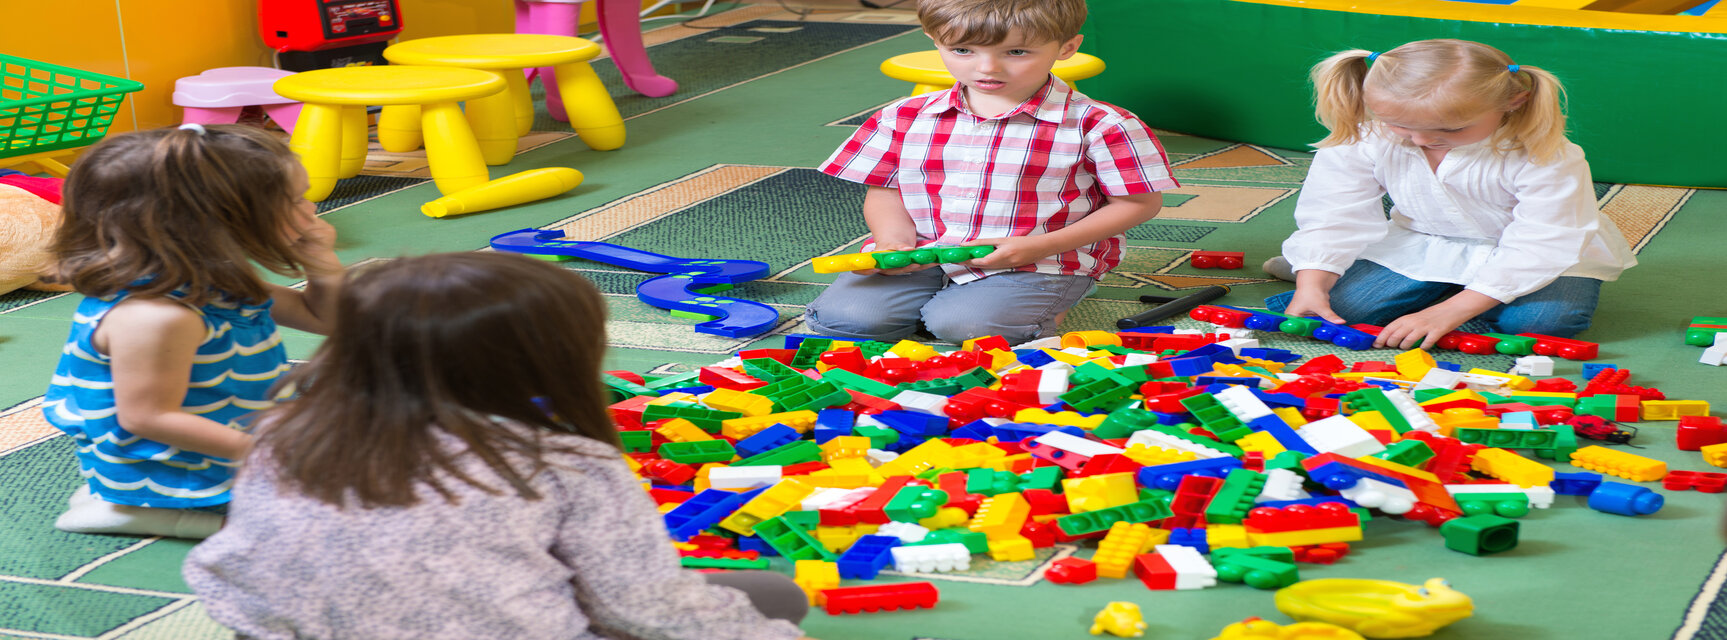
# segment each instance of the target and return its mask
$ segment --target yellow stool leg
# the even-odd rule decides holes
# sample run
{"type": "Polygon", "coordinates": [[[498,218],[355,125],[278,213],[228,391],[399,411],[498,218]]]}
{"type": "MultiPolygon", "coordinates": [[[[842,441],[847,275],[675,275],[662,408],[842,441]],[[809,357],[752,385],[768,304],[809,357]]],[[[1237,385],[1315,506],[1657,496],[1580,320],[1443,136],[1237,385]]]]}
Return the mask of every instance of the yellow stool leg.
{"type": "Polygon", "coordinates": [[[626,139],[623,121],[615,103],[589,64],[585,62],[575,62],[554,66],[558,86],[571,127],[578,133],[582,141],[593,150],[611,150],[621,147],[626,139]]]}
{"type": "Polygon", "coordinates": [[[318,202],[324,200],[330,195],[339,177],[340,165],[342,124],[342,107],[337,105],[305,103],[290,139],[289,148],[298,155],[308,174],[309,186],[305,196],[309,201],[318,202]]]}
{"type": "Polygon", "coordinates": [[[918,95],[931,92],[944,90],[952,87],[952,84],[944,85],[934,85],[918,83],[914,85],[911,95],[918,95]]]}
{"type": "Polygon", "coordinates": [[[434,180],[441,193],[448,194],[489,181],[489,174],[472,131],[460,108],[453,102],[423,104],[422,130],[424,134],[428,164],[434,180]]]}
{"type": "Polygon", "coordinates": [[[506,92],[514,101],[514,112],[517,126],[516,133],[517,137],[525,136],[532,130],[535,114],[530,88],[525,76],[516,70],[503,74],[507,84],[506,92]]]}
{"type": "MultiPolygon", "coordinates": [[[[515,100],[507,91],[466,101],[466,115],[484,162],[489,165],[501,165],[509,163],[516,151],[518,138],[515,100]]],[[[512,71],[508,75],[520,75],[512,71]]],[[[430,138],[430,130],[425,133],[430,138]]]]}
{"type": "Polygon", "coordinates": [[[422,147],[422,133],[420,129],[421,115],[419,105],[389,105],[383,107],[378,119],[378,137],[380,144],[385,150],[398,153],[410,152],[422,147]]]}
{"type": "Polygon", "coordinates": [[[349,178],[359,175],[366,159],[368,143],[367,116],[365,109],[356,105],[343,108],[341,117],[342,135],[339,178],[349,178]]]}

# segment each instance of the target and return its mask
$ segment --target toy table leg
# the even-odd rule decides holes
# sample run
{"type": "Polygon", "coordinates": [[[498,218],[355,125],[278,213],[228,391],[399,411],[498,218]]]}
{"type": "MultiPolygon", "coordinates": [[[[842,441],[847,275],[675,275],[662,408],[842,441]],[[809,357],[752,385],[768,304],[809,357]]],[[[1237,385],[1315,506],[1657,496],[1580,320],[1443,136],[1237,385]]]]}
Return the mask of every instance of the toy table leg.
{"type": "Polygon", "coordinates": [[[340,166],[343,107],[337,105],[305,104],[290,140],[289,146],[299,157],[308,174],[309,186],[305,196],[309,201],[318,202],[327,198],[332,191],[339,176],[340,166]]]}
{"type": "MultiPolygon", "coordinates": [[[[548,2],[537,0],[515,0],[516,12],[516,33],[555,35],[576,37],[581,2],[548,2]]],[[[554,121],[568,122],[552,67],[542,67],[527,70],[526,75],[539,78],[545,91],[545,98],[549,114],[554,121]]]]}
{"type": "Polygon", "coordinates": [[[302,105],[298,102],[264,105],[263,109],[267,116],[285,131],[291,134],[297,121],[302,105]]]}
{"type": "Polygon", "coordinates": [[[911,95],[918,95],[931,92],[943,90],[950,88],[953,85],[945,85],[915,84],[913,89],[911,95]]]}
{"type": "Polygon", "coordinates": [[[420,127],[421,115],[419,105],[388,105],[383,107],[378,119],[377,134],[379,142],[383,149],[391,152],[402,153],[414,151],[422,146],[423,138],[420,127]]]}
{"type": "Polygon", "coordinates": [[[243,107],[183,107],[183,123],[210,124],[231,124],[237,122],[242,111],[243,107]]]}
{"type": "MultiPolygon", "coordinates": [[[[516,101],[508,90],[488,96],[471,99],[466,102],[466,116],[485,164],[492,165],[501,165],[509,163],[516,152],[518,136],[517,127],[516,101]]],[[[506,72],[491,71],[505,78],[518,76],[513,69],[506,72]]]]}
{"type": "Polygon", "coordinates": [[[640,17],[641,5],[637,0],[599,0],[597,11],[602,36],[605,46],[619,69],[626,85],[637,93],[649,97],[662,97],[670,95],[679,87],[674,80],[657,74],[647,55],[642,38],[640,17]]]}
{"type": "Polygon", "coordinates": [[[625,126],[615,103],[589,64],[585,62],[575,62],[555,66],[555,74],[558,88],[571,126],[579,135],[582,141],[593,150],[611,150],[621,147],[625,140],[625,126]]]}
{"type": "Polygon", "coordinates": [[[502,73],[507,85],[505,94],[511,98],[514,114],[517,137],[526,136],[531,132],[534,121],[535,115],[530,88],[526,77],[517,70],[510,70],[502,73]]]}
{"type": "Polygon", "coordinates": [[[350,106],[342,108],[341,119],[341,151],[339,169],[339,178],[349,178],[359,175],[366,159],[368,138],[368,123],[365,109],[357,106],[350,106]]]}
{"type": "Polygon", "coordinates": [[[489,174],[474,135],[460,107],[453,102],[423,104],[422,131],[424,135],[428,164],[435,183],[442,194],[448,194],[488,182],[489,174]]]}

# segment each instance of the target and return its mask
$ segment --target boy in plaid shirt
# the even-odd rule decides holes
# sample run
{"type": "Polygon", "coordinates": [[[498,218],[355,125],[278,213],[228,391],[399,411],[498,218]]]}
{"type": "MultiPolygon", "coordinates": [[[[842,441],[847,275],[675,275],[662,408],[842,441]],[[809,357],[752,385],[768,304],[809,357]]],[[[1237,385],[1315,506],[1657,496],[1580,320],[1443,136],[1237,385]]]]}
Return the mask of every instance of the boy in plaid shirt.
{"type": "Polygon", "coordinates": [[[1075,92],[1049,72],[1056,61],[1071,58],[1084,38],[1078,34],[1087,14],[1084,0],[920,0],[919,18],[957,84],[953,88],[896,101],[875,113],[819,170],[869,187],[862,210],[877,251],[902,250],[931,245],[993,245],[993,253],[967,262],[842,273],[806,310],[806,323],[817,332],[854,339],[899,340],[924,327],[938,339],[955,342],[997,334],[1016,344],[1052,334],[1067,310],[1094,289],[1096,280],[1120,263],[1124,231],[1156,216],[1162,204],[1160,191],[1178,187],[1155,135],[1132,113],[1075,92]]]}

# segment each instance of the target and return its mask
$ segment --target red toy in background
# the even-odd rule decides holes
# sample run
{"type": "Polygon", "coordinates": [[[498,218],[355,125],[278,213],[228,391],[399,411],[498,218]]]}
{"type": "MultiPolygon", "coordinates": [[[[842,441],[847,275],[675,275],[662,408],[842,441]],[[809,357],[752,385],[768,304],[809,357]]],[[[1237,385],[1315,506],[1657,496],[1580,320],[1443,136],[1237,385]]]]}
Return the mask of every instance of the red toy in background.
{"type": "Polygon", "coordinates": [[[303,71],[325,68],[387,64],[380,54],[389,41],[402,31],[401,13],[396,0],[259,0],[260,34],[265,44],[278,52],[278,66],[284,70],[303,71]]]}

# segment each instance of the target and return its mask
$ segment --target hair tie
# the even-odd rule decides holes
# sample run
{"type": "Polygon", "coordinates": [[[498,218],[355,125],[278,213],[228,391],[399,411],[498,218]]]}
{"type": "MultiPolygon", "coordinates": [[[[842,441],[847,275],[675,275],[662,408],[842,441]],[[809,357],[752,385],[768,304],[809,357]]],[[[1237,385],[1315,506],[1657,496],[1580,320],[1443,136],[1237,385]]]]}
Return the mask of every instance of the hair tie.
{"type": "Polygon", "coordinates": [[[207,132],[206,128],[202,125],[197,123],[186,123],[179,126],[178,129],[185,130],[190,130],[195,132],[201,136],[205,135],[207,132]]]}
{"type": "Polygon", "coordinates": [[[1370,52],[1366,59],[1369,64],[1373,62],[1382,54],[1379,52],[1370,52]]]}
{"type": "Polygon", "coordinates": [[[1516,64],[1511,64],[1507,67],[1509,72],[1514,74],[1520,72],[1520,65],[1516,64]]]}

